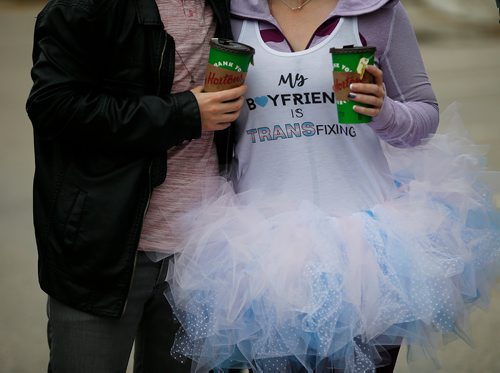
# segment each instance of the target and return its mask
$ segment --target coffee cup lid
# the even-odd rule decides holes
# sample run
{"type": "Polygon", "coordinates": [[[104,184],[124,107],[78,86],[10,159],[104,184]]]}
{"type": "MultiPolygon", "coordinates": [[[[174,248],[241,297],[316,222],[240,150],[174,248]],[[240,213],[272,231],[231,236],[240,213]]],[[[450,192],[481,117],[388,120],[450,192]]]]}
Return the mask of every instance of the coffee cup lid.
{"type": "Polygon", "coordinates": [[[330,53],[339,54],[349,54],[368,53],[375,53],[376,49],[376,47],[372,47],[368,46],[364,47],[345,46],[341,48],[330,48],[330,53]]]}
{"type": "Polygon", "coordinates": [[[219,50],[231,53],[247,55],[254,55],[255,51],[251,46],[241,43],[229,39],[221,38],[212,38],[210,42],[210,46],[219,50]]]}

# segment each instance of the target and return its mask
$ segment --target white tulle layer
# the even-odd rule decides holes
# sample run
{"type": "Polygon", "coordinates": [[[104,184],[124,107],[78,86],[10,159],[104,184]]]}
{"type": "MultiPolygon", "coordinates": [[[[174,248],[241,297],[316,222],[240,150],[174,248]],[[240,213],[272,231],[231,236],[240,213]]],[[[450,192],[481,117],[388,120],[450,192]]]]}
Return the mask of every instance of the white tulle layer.
{"type": "Polygon", "coordinates": [[[288,199],[285,191],[281,196],[270,198],[257,190],[235,196],[229,184],[224,184],[205,205],[187,215],[182,223],[189,238],[170,266],[167,278],[171,289],[167,296],[184,328],[177,336],[173,353],[194,359],[198,370],[204,372],[215,367],[232,367],[247,366],[258,372],[284,372],[300,367],[309,371],[332,364],[349,372],[366,372],[386,363],[384,348],[403,342],[431,356],[437,344],[445,338],[457,336],[467,339],[463,331],[472,305],[485,305],[488,301],[488,293],[499,272],[500,244],[500,217],[492,201],[492,189],[481,181],[483,174],[491,181],[500,180],[500,173],[484,173],[484,149],[471,143],[460,129],[452,128],[445,134],[435,136],[424,145],[411,149],[386,149],[399,188],[394,199],[347,216],[331,216],[309,202],[288,199]]]}

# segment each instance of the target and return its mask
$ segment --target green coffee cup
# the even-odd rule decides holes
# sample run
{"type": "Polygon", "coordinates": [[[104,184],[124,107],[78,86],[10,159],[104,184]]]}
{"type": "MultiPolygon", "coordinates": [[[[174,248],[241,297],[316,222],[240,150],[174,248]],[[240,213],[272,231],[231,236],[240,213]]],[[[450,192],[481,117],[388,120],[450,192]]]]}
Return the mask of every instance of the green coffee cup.
{"type": "Polygon", "coordinates": [[[330,49],[333,66],[333,73],[334,87],[339,123],[344,124],[359,124],[371,122],[372,117],[358,113],[353,110],[353,105],[368,106],[363,104],[351,101],[348,97],[350,91],[349,86],[353,83],[373,83],[373,76],[364,70],[368,64],[373,66],[376,49],[375,47],[348,47],[330,49]]]}
{"type": "Polygon", "coordinates": [[[210,50],[208,63],[203,90],[207,92],[219,91],[240,86],[244,83],[247,71],[249,66],[253,61],[254,49],[250,46],[227,39],[219,38],[213,38],[210,42],[210,50]]]}

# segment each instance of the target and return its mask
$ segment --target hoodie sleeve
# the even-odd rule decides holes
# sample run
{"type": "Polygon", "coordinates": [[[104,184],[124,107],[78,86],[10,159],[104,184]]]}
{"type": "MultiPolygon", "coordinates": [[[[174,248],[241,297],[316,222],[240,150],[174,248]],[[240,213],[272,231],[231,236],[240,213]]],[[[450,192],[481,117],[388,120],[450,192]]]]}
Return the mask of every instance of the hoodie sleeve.
{"type": "Polygon", "coordinates": [[[417,145],[424,139],[432,135],[437,129],[439,118],[439,111],[438,104],[426,72],[415,34],[404,7],[399,4],[392,8],[373,13],[364,17],[360,26],[360,30],[368,39],[368,43],[373,42],[381,52],[379,58],[380,67],[383,71],[386,96],[381,112],[370,124],[380,137],[391,145],[399,147],[408,147],[417,145]],[[382,43],[387,43],[384,49],[382,43]]]}

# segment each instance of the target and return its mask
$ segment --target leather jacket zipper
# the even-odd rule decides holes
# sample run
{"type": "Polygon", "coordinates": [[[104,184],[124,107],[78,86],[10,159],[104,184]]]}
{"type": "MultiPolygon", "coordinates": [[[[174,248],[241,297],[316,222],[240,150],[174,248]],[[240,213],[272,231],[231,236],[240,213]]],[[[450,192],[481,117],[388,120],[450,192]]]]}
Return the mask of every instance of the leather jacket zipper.
{"type": "Polygon", "coordinates": [[[157,95],[160,95],[161,83],[161,71],[164,59],[165,51],[166,51],[167,43],[168,38],[166,36],[165,39],[162,50],[160,59],[160,63],[158,69],[158,82],[157,95]]]}

